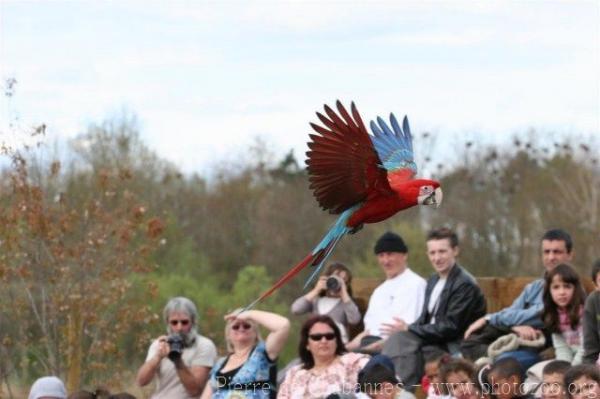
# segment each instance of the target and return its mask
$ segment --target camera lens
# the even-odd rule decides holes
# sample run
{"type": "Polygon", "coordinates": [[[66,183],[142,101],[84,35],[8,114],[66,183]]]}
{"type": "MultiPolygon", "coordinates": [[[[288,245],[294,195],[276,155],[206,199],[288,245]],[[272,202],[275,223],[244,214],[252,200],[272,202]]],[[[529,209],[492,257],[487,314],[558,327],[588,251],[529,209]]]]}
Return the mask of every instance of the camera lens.
{"type": "Polygon", "coordinates": [[[167,340],[170,348],[170,352],[168,354],[168,358],[174,361],[181,357],[184,346],[183,338],[178,334],[174,334],[169,336],[167,340]]]}
{"type": "Polygon", "coordinates": [[[328,290],[336,292],[340,290],[341,289],[341,285],[339,280],[335,276],[331,276],[327,278],[326,282],[326,286],[328,290]]]}

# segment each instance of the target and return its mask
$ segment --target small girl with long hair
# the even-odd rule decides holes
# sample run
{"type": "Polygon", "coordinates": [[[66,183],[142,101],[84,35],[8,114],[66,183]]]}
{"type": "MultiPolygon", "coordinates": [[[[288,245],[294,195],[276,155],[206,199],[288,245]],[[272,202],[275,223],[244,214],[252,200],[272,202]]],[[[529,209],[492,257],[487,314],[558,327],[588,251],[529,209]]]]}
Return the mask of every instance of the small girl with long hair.
{"type": "Polygon", "coordinates": [[[544,291],[543,295],[544,309],[542,313],[542,319],[546,328],[552,333],[552,338],[556,359],[568,361],[573,365],[581,364],[583,353],[583,327],[582,323],[583,307],[586,295],[577,272],[570,266],[566,264],[560,264],[546,274],[544,291]]]}

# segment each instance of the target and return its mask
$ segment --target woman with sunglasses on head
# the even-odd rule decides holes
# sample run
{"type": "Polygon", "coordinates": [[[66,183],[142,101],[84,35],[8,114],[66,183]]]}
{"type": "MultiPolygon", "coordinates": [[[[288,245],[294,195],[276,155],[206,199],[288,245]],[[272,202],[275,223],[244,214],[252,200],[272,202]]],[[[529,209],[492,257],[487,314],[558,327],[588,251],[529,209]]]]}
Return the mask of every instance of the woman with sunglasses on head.
{"type": "Polygon", "coordinates": [[[344,343],[348,343],[348,326],[358,324],[361,320],[361,315],[359,310],[352,297],[352,290],[351,286],[352,276],[351,271],[344,264],[337,262],[329,264],[323,275],[319,277],[315,286],[311,291],[295,300],[290,308],[293,314],[298,315],[310,312],[314,314],[330,316],[337,324],[340,329],[344,343]]]}
{"type": "Polygon", "coordinates": [[[330,317],[322,315],[312,317],[305,322],[300,332],[299,355],[302,363],[291,368],[287,373],[284,381],[279,389],[278,398],[287,399],[322,398],[335,393],[352,394],[357,386],[358,373],[370,359],[368,355],[356,353],[347,353],[341,338],[340,331],[336,324],[330,317]]]}
{"type": "Polygon", "coordinates": [[[225,333],[228,355],[218,360],[210,373],[210,379],[202,395],[202,399],[240,398],[257,399],[275,398],[276,392],[276,360],[288,337],[290,326],[289,320],[279,315],[265,311],[251,310],[239,313],[239,310],[225,316],[226,323],[225,333]],[[259,325],[270,331],[264,342],[260,336],[259,325]]]}

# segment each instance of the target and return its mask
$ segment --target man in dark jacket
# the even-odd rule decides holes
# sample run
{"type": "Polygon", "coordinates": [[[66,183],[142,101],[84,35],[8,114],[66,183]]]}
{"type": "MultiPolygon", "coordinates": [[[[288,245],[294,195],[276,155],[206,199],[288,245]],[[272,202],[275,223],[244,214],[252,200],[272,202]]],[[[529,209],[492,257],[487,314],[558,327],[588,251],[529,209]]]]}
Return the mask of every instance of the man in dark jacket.
{"type": "Polygon", "coordinates": [[[591,276],[596,288],[593,292],[589,294],[585,302],[583,324],[583,344],[584,350],[583,359],[583,363],[596,364],[600,364],[600,276],[600,258],[593,263],[591,276]]]}
{"type": "Polygon", "coordinates": [[[427,280],[424,306],[420,316],[414,323],[408,324],[398,318],[387,327],[392,334],[385,343],[382,353],[393,359],[396,370],[408,391],[414,391],[422,376],[425,357],[436,352],[458,352],[460,340],[468,326],[486,313],[485,299],[474,278],[455,262],[459,252],[457,234],[447,228],[440,228],[429,233],[427,237],[427,254],[436,273],[427,280]]]}

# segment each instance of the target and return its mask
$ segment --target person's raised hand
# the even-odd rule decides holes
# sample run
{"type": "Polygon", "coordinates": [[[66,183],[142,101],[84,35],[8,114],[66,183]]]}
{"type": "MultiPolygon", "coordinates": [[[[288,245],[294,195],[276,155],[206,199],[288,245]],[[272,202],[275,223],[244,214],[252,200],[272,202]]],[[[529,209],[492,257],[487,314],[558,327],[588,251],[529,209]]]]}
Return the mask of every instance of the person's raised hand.
{"type": "Polygon", "coordinates": [[[315,285],[314,290],[318,292],[319,293],[326,290],[326,283],[328,276],[321,275],[317,281],[315,285]]]}

